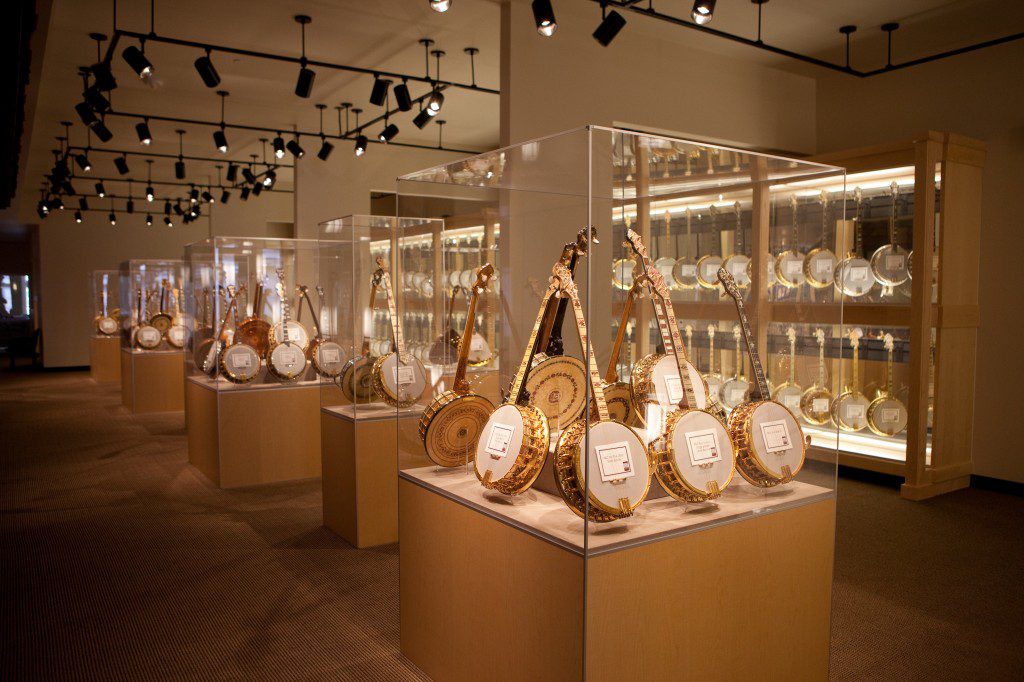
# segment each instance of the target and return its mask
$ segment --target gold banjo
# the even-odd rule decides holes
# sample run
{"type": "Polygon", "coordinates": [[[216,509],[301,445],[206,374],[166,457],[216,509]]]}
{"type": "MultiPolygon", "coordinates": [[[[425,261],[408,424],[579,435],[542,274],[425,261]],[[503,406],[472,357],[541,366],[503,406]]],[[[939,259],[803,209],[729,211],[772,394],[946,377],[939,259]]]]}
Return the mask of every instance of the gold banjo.
{"type": "Polygon", "coordinates": [[[320,305],[318,310],[314,310],[313,306],[308,294],[308,287],[301,285],[300,290],[301,297],[306,302],[313,320],[315,336],[306,350],[307,355],[317,373],[321,376],[332,379],[339,377],[342,373],[345,366],[345,352],[341,345],[335,341],[324,338],[320,323],[320,313],[323,309],[323,290],[321,286],[316,286],[320,305]]]}
{"type": "Polygon", "coordinates": [[[307,360],[304,347],[298,342],[291,339],[292,328],[291,309],[285,286],[285,274],[283,269],[278,269],[277,273],[279,281],[277,288],[281,306],[281,320],[277,327],[281,335],[280,340],[273,335],[267,355],[267,366],[269,373],[282,381],[292,381],[300,378],[307,368],[307,360]]]}
{"type": "Polygon", "coordinates": [[[376,260],[380,274],[380,280],[386,295],[395,351],[383,355],[375,360],[370,373],[374,389],[386,403],[394,407],[408,407],[414,404],[423,394],[427,386],[427,382],[424,368],[420,360],[407,351],[403,334],[401,320],[398,316],[389,273],[386,268],[384,257],[378,256],[376,260]]]}
{"type": "Polygon", "coordinates": [[[750,389],[749,400],[741,404],[730,414],[728,428],[736,448],[736,463],[741,476],[752,485],[765,488],[787,483],[792,480],[804,464],[806,443],[799,422],[785,406],[768,398],[770,394],[746,315],[741,292],[725,268],[719,270],[719,278],[736,307],[755,380],[750,389]]]}
{"type": "Polygon", "coordinates": [[[180,305],[181,289],[172,289],[173,309],[174,312],[171,325],[167,330],[165,335],[169,344],[175,348],[181,349],[184,348],[188,339],[188,331],[185,325],[180,305]]]}
{"type": "Polygon", "coordinates": [[[235,331],[235,342],[239,342],[247,345],[254,349],[260,358],[265,357],[269,347],[269,341],[270,323],[262,319],[263,303],[263,282],[257,282],[255,289],[251,315],[238,324],[235,331]]]}
{"type": "Polygon", "coordinates": [[[789,368],[787,381],[776,387],[772,394],[773,399],[779,402],[795,415],[799,413],[801,398],[804,392],[802,388],[796,381],[796,366],[795,362],[797,333],[795,328],[791,326],[787,330],[787,337],[789,344],[789,368]]]}
{"type": "Polygon", "coordinates": [[[830,389],[826,376],[824,355],[825,335],[823,329],[817,328],[814,333],[819,346],[818,375],[816,383],[801,394],[800,411],[805,420],[812,424],[820,426],[828,424],[831,420],[830,406],[834,396],[830,389]]]}
{"type": "MultiPolygon", "coordinates": [[[[310,339],[308,331],[301,321],[302,308],[301,303],[301,290],[296,303],[297,311],[295,320],[289,317],[286,322],[284,317],[270,328],[268,334],[269,347],[282,342],[285,337],[285,331],[287,331],[287,338],[291,343],[297,344],[305,354],[309,350],[310,339]],[[287,330],[284,329],[287,324],[287,330]]],[[[283,311],[286,304],[291,304],[287,299],[287,291],[284,287],[279,285],[278,292],[283,311]]]]}
{"type": "Polygon", "coordinates": [[[227,328],[228,322],[233,312],[236,312],[237,300],[234,287],[230,285],[227,289],[228,296],[222,320],[216,334],[196,346],[193,353],[193,359],[197,367],[204,373],[212,377],[216,376],[219,369],[219,356],[230,342],[231,334],[227,328]]]}
{"type": "MultiPolygon", "coordinates": [[[[714,289],[719,286],[716,275],[718,269],[723,264],[724,260],[721,255],[708,254],[701,257],[697,263],[697,271],[696,275],[698,284],[703,288],[708,289],[714,289]]],[[[718,230],[717,223],[718,208],[713,204],[708,207],[712,223],[712,235],[717,245],[715,250],[720,250],[721,246],[721,234],[718,230]]]]}
{"type": "Polygon", "coordinates": [[[859,384],[859,355],[860,339],[864,333],[858,328],[853,328],[849,334],[852,350],[852,373],[851,382],[845,390],[831,403],[831,417],[842,431],[857,432],[863,430],[867,425],[867,410],[870,403],[869,399],[861,392],[859,384]]]}
{"type": "Polygon", "coordinates": [[[231,310],[235,317],[235,331],[231,336],[231,340],[228,344],[226,334],[222,333],[220,343],[223,347],[217,355],[217,365],[221,375],[230,382],[238,384],[245,384],[254,381],[260,374],[262,367],[262,358],[253,347],[240,340],[238,330],[240,326],[238,319],[238,296],[244,291],[244,287],[232,295],[231,310]]]}
{"type": "Polygon", "coordinates": [[[734,372],[732,377],[724,382],[720,394],[722,403],[730,410],[734,409],[746,400],[750,384],[744,373],[744,361],[741,348],[741,326],[736,324],[733,330],[733,334],[735,346],[734,354],[734,372]]]}
{"type": "Polygon", "coordinates": [[[148,322],[146,316],[145,303],[146,297],[141,287],[137,292],[137,312],[139,323],[134,333],[134,341],[137,346],[145,350],[152,350],[157,348],[160,344],[162,340],[162,333],[148,322]]]}
{"type": "MultiPolygon", "coordinates": [[[[368,402],[372,401],[376,396],[371,375],[371,371],[376,358],[371,351],[371,340],[367,337],[364,323],[363,338],[359,356],[351,359],[345,364],[339,381],[343,394],[351,403],[368,402]]],[[[367,310],[373,315],[376,294],[381,282],[383,271],[378,269],[373,274],[369,299],[367,310]]]]}
{"type": "Polygon", "coordinates": [[[799,206],[797,197],[794,193],[790,200],[792,219],[791,244],[788,249],[779,254],[775,260],[774,267],[775,277],[779,283],[788,288],[796,288],[802,285],[806,280],[805,269],[805,254],[799,248],[798,210],[799,206]]]}
{"type": "Polygon", "coordinates": [[[167,279],[162,279],[161,286],[159,304],[159,310],[149,318],[149,324],[158,330],[161,335],[165,334],[171,326],[173,321],[171,316],[166,311],[166,301],[169,288],[169,283],[167,279]]]}
{"type": "Polygon", "coordinates": [[[484,291],[495,270],[489,263],[477,270],[475,283],[471,286],[471,294],[465,328],[459,344],[457,366],[452,389],[443,392],[432,401],[423,414],[419,423],[419,431],[427,455],[435,464],[445,467],[455,467],[466,463],[475,457],[478,441],[489,416],[494,410],[493,404],[487,399],[471,392],[466,377],[477,299],[484,291]]]}
{"type": "Polygon", "coordinates": [[[631,427],[611,418],[605,401],[601,378],[591,346],[581,303],[569,269],[560,262],[553,270],[559,296],[570,300],[582,349],[589,361],[589,379],[598,418],[588,425],[588,417],[580,417],[561,433],[555,448],[553,470],[557,490],[570,509],[579,516],[593,522],[602,523],[631,516],[649,493],[652,472],[645,444],[631,427]]]}
{"type": "Polygon", "coordinates": [[[808,253],[803,265],[803,269],[806,281],[812,288],[823,289],[833,285],[835,269],[837,265],[836,255],[827,247],[827,234],[826,230],[829,211],[829,205],[828,194],[826,190],[822,190],[820,199],[822,212],[820,245],[808,253]]]}
{"type": "MultiPolygon", "coordinates": [[[[692,240],[692,211],[688,206],[685,210],[686,224],[686,231],[684,255],[677,259],[672,270],[672,278],[675,284],[675,288],[683,290],[695,290],[699,285],[697,278],[697,261],[691,256],[692,240]]],[[[669,214],[666,210],[666,220],[669,214]]]]}
{"type": "Polygon", "coordinates": [[[709,396],[716,397],[720,396],[724,381],[723,377],[715,368],[715,337],[717,330],[715,324],[710,324],[707,328],[709,343],[709,362],[708,371],[704,376],[709,396]]]}
{"type": "Polygon", "coordinates": [[[893,364],[894,340],[891,334],[886,333],[884,337],[884,346],[887,351],[886,378],[886,388],[879,390],[877,396],[868,406],[867,417],[868,426],[873,433],[880,436],[894,436],[905,429],[908,421],[908,413],[906,407],[896,396],[893,386],[893,364]]]}
{"type": "Polygon", "coordinates": [[[101,307],[101,314],[94,318],[97,331],[101,334],[107,336],[111,336],[117,333],[119,325],[117,320],[113,314],[108,310],[109,300],[108,286],[109,278],[108,274],[102,274],[101,307]]]}
{"type": "MultiPolygon", "coordinates": [[[[608,411],[612,419],[634,427],[641,425],[639,414],[633,405],[630,384],[620,380],[617,370],[617,366],[622,344],[625,338],[633,302],[641,292],[644,276],[639,275],[633,278],[633,285],[628,292],[624,302],[622,314],[602,387],[608,411]]],[[[592,400],[590,413],[593,420],[598,418],[597,403],[592,400]]]]}
{"type": "Polygon", "coordinates": [[[745,250],[743,237],[744,233],[742,222],[742,212],[741,203],[736,201],[733,208],[736,220],[732,255],[725,259],[723,266],[732,274],[737,286],[743,289],[748,288],[751,283],[751,258],[745,254],[745,250]]]}

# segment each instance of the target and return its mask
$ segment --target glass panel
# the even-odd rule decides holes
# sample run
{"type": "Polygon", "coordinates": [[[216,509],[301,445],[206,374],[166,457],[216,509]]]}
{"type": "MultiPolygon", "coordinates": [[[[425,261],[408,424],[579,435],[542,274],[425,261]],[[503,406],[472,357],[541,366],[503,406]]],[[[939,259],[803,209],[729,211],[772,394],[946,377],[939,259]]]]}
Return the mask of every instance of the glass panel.
{"type": "Polygon", "coordinates": [[[91,273],[92,297],[91,334],[95,336],[111,337],[118,335],[120,330],[120,281],[119,270],[96,270],[91,273]]]}
{"type": "Polygon", "coordinates": [[[147,260],[130,260],[122,263],[119,274],[120,320],[122,347],[134,353],[181,352],[189,341],[189,330],[184,321],[183,260],[173,260],[151,259],[147,260]]]}

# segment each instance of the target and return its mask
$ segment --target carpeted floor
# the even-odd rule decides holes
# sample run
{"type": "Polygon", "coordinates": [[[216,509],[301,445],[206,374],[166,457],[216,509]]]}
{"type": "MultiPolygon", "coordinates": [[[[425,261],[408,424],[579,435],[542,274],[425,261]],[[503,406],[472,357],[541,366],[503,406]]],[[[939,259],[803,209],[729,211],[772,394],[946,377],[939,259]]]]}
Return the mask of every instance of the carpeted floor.
{"type": "MultiPolygon", "coordinates": [[[[388,680],[425,679],[398,651],[397,547],[357,551],[320,526],[320,482],[311,481],[236,492],[218,491],[187,465],[182,415],[130,417],[121,408],[117,390],[97,388],[84,373],[0,374],[0,538],[3,558],[1,675],[3,679],[287,679],[388,680]]],[[[836,680],[1019,679],[1024,665],[1024,533],[1024,499],[978,490],[963,491],[924,503],[905,502],[891,489],[843,478],[841,482],[834,601],[832,675],[836,680]]]]}

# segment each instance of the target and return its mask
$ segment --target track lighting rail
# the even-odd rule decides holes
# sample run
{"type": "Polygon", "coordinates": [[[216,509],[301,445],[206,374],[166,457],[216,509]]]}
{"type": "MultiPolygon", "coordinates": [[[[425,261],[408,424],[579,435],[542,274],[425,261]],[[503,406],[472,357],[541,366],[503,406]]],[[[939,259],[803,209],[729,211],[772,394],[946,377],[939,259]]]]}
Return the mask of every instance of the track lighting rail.
{"type": "MultiPolygon", "coordinates": [[[[128,178],[102,177],[93,177],[91,174],[87,176],[77,176],[74,180],[101,182],[105,183],[110,182],[133,183],[144,187],[148,185],[153,186],[192,187],[209,189],[234,190],[245,185],[241,183],[236,185],[226,184],[212,184],[205,182],[163,181],[151,181],[128,178]]],[[[264,187],[263,192],[293,193],[292,189],[280,189],[275,185],[271,187],[264,187]]],[[[93,196],[77,194],[73,196],[93,196]]],[[[145,201],[145,195],[142,195],[141,200],[145,201]]],[[[106,196],[116,196],[111,193],[106,196]]]]}
{"type": "MultiPolygon", "coordinates": [[[[99,147],[88,147],[73,145],[67,148],[73,151],[83,151],[90,154],[97,153],[107,153],[117,156],[125,155],[139,157],[178,160],[179,155],[146,151],[124,150],[99,147]]],[[[212,162],[226,164],[233,164],[241,167],[249,164],[250,160],[231,159],[183,155],[180,157],[187,161],[212,162]]],[[[275,163],[270,165],[279,168],[294,168],[292,164],[275,163]]]]}

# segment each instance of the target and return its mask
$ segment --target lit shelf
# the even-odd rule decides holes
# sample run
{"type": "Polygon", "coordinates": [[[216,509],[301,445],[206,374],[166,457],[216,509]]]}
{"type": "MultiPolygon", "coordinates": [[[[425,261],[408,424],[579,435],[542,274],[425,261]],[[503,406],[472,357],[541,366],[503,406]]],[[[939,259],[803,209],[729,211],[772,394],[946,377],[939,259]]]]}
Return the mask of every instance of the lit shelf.
{"type": "MultiPolygon", "coordinates": [[[[850,433],[839,431],[838,436],[838,447],[840,451],[884,459],[901,463],[906,463],[906,439],[892,440],[859,433],[850,433]]],[[[805,434],[810,436],[812,446],[828,450],[835,449],[837,442],[837,431],[833,429],[825,429],[804,424],[803,429],[805,434]]],[[[931,446],[929,443],[926,447],[926,462],[930,463],[931,446]]]]}

